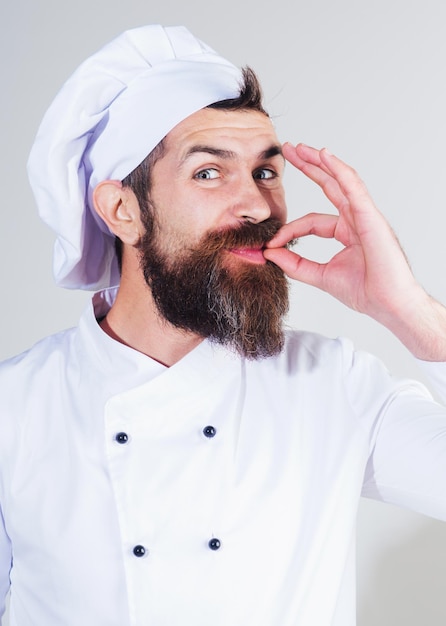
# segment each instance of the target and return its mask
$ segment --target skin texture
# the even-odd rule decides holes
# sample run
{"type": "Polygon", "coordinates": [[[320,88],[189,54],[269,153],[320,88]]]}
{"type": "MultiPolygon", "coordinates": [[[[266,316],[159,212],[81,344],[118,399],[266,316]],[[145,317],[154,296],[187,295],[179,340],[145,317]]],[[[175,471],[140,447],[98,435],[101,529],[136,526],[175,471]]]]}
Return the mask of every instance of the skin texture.
{"type": "MultiPolygon", "coordinates": [[[[446,309],[430,297],[415,280],[395,235],[371,199],[364,184],[354,170],[324,149],[319,150],[300,144],[295,147],[285,143],[282,156],[318,185],[337,209],[338,215],[308,214],[284,226],[263,252],[264,257],[278,265],[289,277],[323,289],[353,309],[369,315],[390,329],[417,358],[446,361],[446,309]],[[308,235],[337,239],[345,248],[324,265],[314,263],[283,247],[289,240],[308,235]]],[[[286,211],[282,182],[283,158],[278,152],[279,144],[270,120],[258,112],[203,109],[184,120],[167,135],[165,155],[154,166],[152,196],[159,213],[159,231],[165,250],[173,257],[190,244],[194,244],[209,230],[236,226],[245,221],[258,223],[272,216],[285,223],[286,211]]],[[[104,181],[95,190],[95,208],[109,227],[123,242],[123,267],[121,284],[117,299],[102,326],[112,337],[168,365],[174,364],[202,340],[197,335],[174,328],[160,318],[140,269],[137,245],[144,231],[139,214],[139,207],[133,192],[116,181],[104,181]]],[[[233,263],[253,262],[238,254],[233,254],[233,263]]]]}

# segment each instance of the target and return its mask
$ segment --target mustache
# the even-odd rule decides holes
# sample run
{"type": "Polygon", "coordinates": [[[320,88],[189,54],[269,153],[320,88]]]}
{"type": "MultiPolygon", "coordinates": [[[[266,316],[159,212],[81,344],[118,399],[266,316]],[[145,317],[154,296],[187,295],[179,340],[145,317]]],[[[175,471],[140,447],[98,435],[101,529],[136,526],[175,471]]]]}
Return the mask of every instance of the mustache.
{"type": "Polygon", "coordinates": [[[255,223],[247,222],[235,228],[233,228],[209,232],[202,240],[200,247],[204,245],[208,253],[214,253],[223,249],[244,248],[263,248],[273,237],[283,225],[281,221],[273,218],[270,218],[259,223],[255,223]]]}

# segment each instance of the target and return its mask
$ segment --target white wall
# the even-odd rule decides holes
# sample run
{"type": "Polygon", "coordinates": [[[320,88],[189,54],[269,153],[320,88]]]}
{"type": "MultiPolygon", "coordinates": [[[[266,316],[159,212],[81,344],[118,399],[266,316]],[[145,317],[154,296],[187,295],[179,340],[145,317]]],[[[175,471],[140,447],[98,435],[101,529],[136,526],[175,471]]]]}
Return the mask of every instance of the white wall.
{"type": "MultiPolygon", "coordinates": [[[[305,0],[252,0],[216,2],[167,0],[157,3],[146,0],[16,0],[1,5],[0,61],[2,69],[0,181],[3,220],[0,232],[0,262],[2,287],[0,359],[19,352],[44,335],[74,324],[87,299],[86,294],[65,291],[54,287],[51,274],[52,233],[38,220],[26,178],[25,163],[36,128],[53,95],[76,66],[87,56],[124,29],[148,23],[185,24],[194,33],[237,64],[250,64],[260,75],[281,139],[327,147],[355,166],[401,239],[416,275],[431,293],[446,302],[444,231],[446,226],[445,185],[446,104],[445,75],[446,45],[442,0],[305,0]]],[[[359,626],[445,625],[446,527],[439,522],[377,503],[365,502],[360,507],[358,540],[359,626]]],[[[395,373],[419,375],[415,364],[389,333],[370,320],[350,312],[324,294],[298,284],[293,290],[293,308],[290,324],[331,335],[350,335],[359,346],[380,355],[395,373]]],[[[327,202],[301,175],[287,170],[289,207],[291,217],[313,210],[326,210],[327,202]]],[[[316,258],[326,257],[328,248],[312,240],[302,246],[316,258]]]]}

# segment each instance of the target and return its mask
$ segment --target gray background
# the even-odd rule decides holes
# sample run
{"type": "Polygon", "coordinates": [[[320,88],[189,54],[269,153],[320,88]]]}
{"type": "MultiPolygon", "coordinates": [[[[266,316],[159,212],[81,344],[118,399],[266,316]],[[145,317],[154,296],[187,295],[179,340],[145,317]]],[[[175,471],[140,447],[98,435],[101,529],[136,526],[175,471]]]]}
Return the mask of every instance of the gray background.
{"type": "MultiPolygon", "coordinates": [[[[24,350],[40,337],[76,323],[89,295],[60,289],[53,284],[51,270],[53,235],[38,219],[24,168],[32,140],[42,116],[59,87],[81,61],[123,30],[147,23],[182,24],[237,65],[251,64],[263,81],[267,103],[281,139],[326,147],[356,167],[402,242],[417,277],[431,294],[446,303],[444,232],[446,224],[444,195],[446,159],[446,93],[444,86],[446,43],[442,0],[308,1],[227,0],[219,3],[190,0],[163,0],[159,4],[145,0],[17,0],[8,4],[1,0],[1,165],[0,170],[2,218],[0,233],[0,261],[2,286],[0,359],[24,350]]],[[[364,501],[360,505],[358,539],[358,622],[360,626],[441,625],[446,624],[446,525],[390,506],[364,501]]],[[[415,362],[391,335],[371,320],[351,312],[322,292],[297,284],[293,288],[290,326],[312,329],[330,336],[348,335],[361,347],[381,356],[394,373],[422,377],[415,362]]],[[[289,217],[296,217],[311,210],[330,210],[320,192],[289,166],[287,174],[289,217]]],[[[326,259],[336,247],[310,238],[300,248],[315,259],[326,259]]]]}

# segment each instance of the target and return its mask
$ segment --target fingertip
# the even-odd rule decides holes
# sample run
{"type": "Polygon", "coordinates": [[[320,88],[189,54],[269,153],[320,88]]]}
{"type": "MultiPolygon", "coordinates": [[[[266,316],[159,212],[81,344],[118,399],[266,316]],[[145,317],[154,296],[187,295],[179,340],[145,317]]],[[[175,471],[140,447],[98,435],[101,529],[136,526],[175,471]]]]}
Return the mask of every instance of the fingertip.
{"type": "Polygon", "coordinates": [[[296,149],[296,148],[292,143],[287,141],[288,142],[283,143],[282,147],[282,151],[284,155],[289,151],[290,153],[292,152],[294,153],[296,149]]]}
{"type": "Polygon", "coordinates": [[[282,148],[287,149],[295,150],[300,149],[305,149],[310,147],[306,144],[302,142],[298,142],[297,144],[294,144],[288,141],[287,141],[283,143],[282,148]]]}
{"type": "Polygon", "coordinates": [[[265,243],[265,249],[271,249],[279,247],[281,247],[276,244],[276,239],[279,239],[275,237],[274,238],[265,243]]]}
{"type": "Polygon", "coordinates": [[[299,142],[296,146],[296,150],[301,150],[305,151],[307,149],[311,147],[309,146],[303,142],[299,142]]]}

